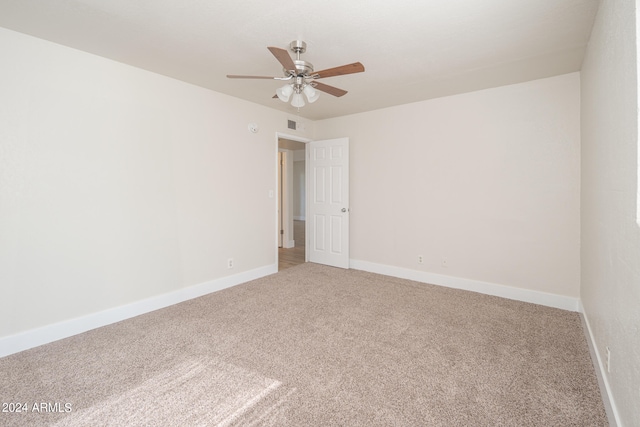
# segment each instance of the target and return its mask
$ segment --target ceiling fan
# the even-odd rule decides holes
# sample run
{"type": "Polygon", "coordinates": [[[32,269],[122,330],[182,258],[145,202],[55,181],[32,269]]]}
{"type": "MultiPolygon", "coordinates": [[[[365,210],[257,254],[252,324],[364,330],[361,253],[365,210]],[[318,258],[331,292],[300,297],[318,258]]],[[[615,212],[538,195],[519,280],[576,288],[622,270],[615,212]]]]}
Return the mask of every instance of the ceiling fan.
{"type": "Polygon", "coordinates": [[[293,94],[291,106],[299,108],[305,105],[303,93],[309,103],[315,102],[319,96],[317,90],[339,97],[345,95],[347,91],[316,81],[318,79],[336,76],[364,72],[364,66],[358,62],[315,72],[312,64],[300,59],[300,55],[306,51],[306,45],[304,41],[297,40],[290,43],[290,50],[297,55],[295,61],[286,50],[275,47],[268,47],[268,49],[283,66],[284,77],[234,75],[227,75],[228,78],[243,79],[266,79],[286,81],[285,85],[277,89],[274,98],[278,98],[287,103],[293,94]]]}

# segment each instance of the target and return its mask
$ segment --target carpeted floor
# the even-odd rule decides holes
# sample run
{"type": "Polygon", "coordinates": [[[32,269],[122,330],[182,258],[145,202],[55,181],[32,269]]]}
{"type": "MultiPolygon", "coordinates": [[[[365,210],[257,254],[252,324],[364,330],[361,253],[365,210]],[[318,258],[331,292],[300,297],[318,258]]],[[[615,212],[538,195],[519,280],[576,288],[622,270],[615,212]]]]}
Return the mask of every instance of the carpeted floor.
{"type": "Polygon", "coordinates": [[[579,315],[571,312],[352,270],[344,270],[307,263],[274,275],[34,349],[0,359],[0,402],[27,403],[26,413],[0,413],[0,426],[92,426],[159,425],[389,426],[606,426],[607,422],[579,315]]]}

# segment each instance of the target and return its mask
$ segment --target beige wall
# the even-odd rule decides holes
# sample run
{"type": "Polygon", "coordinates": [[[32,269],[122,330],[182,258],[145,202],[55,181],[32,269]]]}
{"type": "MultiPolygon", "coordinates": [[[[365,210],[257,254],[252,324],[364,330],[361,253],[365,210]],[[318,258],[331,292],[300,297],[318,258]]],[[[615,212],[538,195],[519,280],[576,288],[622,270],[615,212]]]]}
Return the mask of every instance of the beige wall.
{"type": "Polygon", "coordinates": [[[606,363],[606,346],[611,350],[610,372],[605,375],[621,424],[627,426],[640,426],[640,227],[636,221],[638,185],[638,112],[636,27],[637,11],[633,1],[603,0],[592,33],[582,71],[582,190],[581,194],[582,252],[582,277],[581,296],[585,312],[602,364],[606,363]]]}
{"type": "Polygon", "coordinates": [[[432,273],[577,298],[579,294],[579,183],[580,174],[579,73],[556,77],[316,122],[318,139],[349,136],[351,145],[351,258],[359,261],[432,273]],[[424,256],[424,264],[418,264],[418,255],[424,256]]]}
{"type": "MultiPolygon", "coordinates": [[[[276,186],[275,133],[289,134],[286,114],[84,53],[9,31],[0,29],[0,51],[9,67],[0,68],[0,95],[3,121],[0,199],[0,280],[6,290],[0,305],[0,337],[99,312],[275,263],[275,199],[267,196],[276,186]],[[246,130],[249,122],[257,122],[261,129],[256,135],[246,130]],[[235,258],[234,270],[227,269],[227,258],[235,258]]],[[[569,297],[578,297],[579,248],[579,75],[569,75],[417,103],[310,124],[298,137],[319,138],[350,136],[352,156],[351,259],[569,297]]]]}
{"type": "Polygon", "coordinates": [[[276,191],[276,132],[294,133],[287,129],[287,114],[0,28],[0,198],[0,337],[117,307],[206,282],[275,264],[275,198],[269,198],[269,190],[276,191]],[[251,121],[261,126],[257,135],[247,130],[251,121]],[[235,259],[235,267],[227,270],[227,258],[235,259]]]}

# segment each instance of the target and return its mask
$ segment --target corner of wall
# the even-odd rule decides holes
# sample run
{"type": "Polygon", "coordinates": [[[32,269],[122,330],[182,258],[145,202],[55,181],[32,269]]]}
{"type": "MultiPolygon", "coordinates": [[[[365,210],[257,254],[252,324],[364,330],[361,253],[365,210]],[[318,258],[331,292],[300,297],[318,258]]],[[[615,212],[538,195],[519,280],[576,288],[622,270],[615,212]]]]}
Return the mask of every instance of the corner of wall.
{"type": "Polygon", "coordinates": [[[579,300],[579,311],[585,336],[589,349],[595,373],[597,378],[602,400],[604,405],[608,420],[611,427],[621,426],[619,416],[607,377],[605,367],[600,355],[589,321],[588,317],[583,305],[582,300],[579,300]]]}

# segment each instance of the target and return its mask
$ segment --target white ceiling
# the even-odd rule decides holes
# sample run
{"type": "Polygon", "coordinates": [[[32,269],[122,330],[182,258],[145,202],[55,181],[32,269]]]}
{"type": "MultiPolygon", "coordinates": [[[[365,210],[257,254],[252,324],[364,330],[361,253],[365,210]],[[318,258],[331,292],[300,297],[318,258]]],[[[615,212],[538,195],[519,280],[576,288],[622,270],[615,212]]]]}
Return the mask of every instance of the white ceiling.
{"type": "Polygon", "coordinates": [[[0,26],[45,39],[314,120],[339,116],[443,96],[578,71],[600,0],[324,0],[320,1],[246,0],[0,0],[0,26]],[[295,38],[307,42],[307,52],[301,57],[319,70],[359,61],[365,65],[365,73],[327,78],[321,82],[350,91],[340,99],[323,93],[318,101],[299,110],[272,97],[282,82],[267,80],[232,80],[224,77],[228,74],[282,76],[282,67],[265,47],[272,46],[287,48],[295,38]]]}

